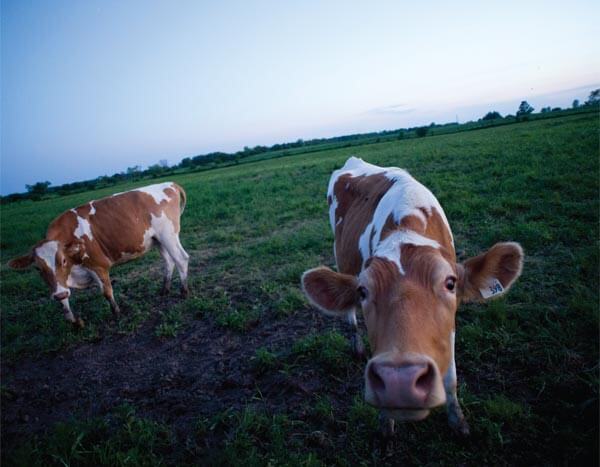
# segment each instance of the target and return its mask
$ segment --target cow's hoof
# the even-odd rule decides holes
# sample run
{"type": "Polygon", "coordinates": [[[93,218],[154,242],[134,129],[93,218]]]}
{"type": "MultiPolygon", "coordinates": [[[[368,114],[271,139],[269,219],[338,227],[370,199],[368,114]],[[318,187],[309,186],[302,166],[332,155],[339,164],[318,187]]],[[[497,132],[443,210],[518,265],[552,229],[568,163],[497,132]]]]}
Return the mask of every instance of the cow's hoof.
{"type": "Polygon", "coordinates": [[[85,326],[85,324],[83,320],[79,317],[78,316],[74,322],[72,323],[75,330],[80,330],[84,328],[85,326]]]}
{"type": "Polygon", "coordinates": [[[170,291],[170,288],[166,287],[163,286],[160,291],[160,295],[162,296],[166,296],[169,295],[170,291]]]}
{"type": "Polygon", "coordinates": [[[354,357],[361,359],[365,356],[365,350],[364,345],[360,336],[355,334],[351,338],[351,347],[354,357]]]}
{"type": "Polygon", "coordinates": [[[189,294],[189,289],[186,287],[182,287],[181,290],[181,297],[184,298],[188,298],[189,294]]]}
{"type": "Polygon", "coordinates": [[[463,419],[459,421],[454,424],[451,424],[451,428],[454,434],[459,437],[462,438],[466,438],[470,436],[470,429],[469,425],[465,419],[463,417],[463,419]]]}

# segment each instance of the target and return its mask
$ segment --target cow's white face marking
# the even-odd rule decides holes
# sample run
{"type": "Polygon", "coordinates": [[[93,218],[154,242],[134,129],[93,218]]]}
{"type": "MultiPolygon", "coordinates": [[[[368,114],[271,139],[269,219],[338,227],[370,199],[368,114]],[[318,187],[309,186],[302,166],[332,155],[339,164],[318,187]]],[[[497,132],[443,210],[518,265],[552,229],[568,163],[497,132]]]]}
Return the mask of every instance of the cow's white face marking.
{"type": "Polygon", "coordinates": [[[164,182],[166,183],[152,185],[134,190],[131,191],[139,191],[151,195],[157,204],[160,204],[162,201],[170,199],[169,195],[166,194],[164,190],[169,188],[173,189],[173,182],[164,182]]]}
{"type": "Polygon", "coordinates": [[[88,220],[81,217],[77,216],[78,225],[75,230],[74,233],[75,236],[80,239],[85,235],[87,236],[90,241],[93,237],[90,224],[88,220]]]}
{"type": "MultiPolygon", "coordinates": [[[[332,203],[330,211],[330,220],[335,218],[335,208],[337,208],[337,201],[334,191],[335,184],[340,176],[348,174],[354,177],[382,174],[393,183],[378,203],[372,219],[359,239],[359,250],[363,259],[363,266],[379,243],[384,225],[389,216],[393,217],[394,222],[399,223],[404,217],[411,215],[416,217],[426,224],[426,218],[421,209],[425,209],[429,214],[434,207],[442,218],[453,242],[452,233],[444,212],[438,201],[430,191],[416,180],[405,170],[397,168],[383,168],[374,165],[352,156],[341,169],[334,171],[330,180],[327,195],[332,197],[332,203]]],[[[332,220],[332,228],[335,232],[335,225],[332,220]]]]}
{"type": "Polygon", "coordinates": [[[36,255],[42,259],[46,264],[50,270],[54,273],[56,272],[56,255],[58,247],[58,241],[49,241],[36,248],[36,255]]]}
{"type": "Polygon", "coordinates": [[[413,231],[398,231],[391,234],[378,244],[372,256],[385,258],[395,263],[399,271],[403,276],[404,272],[401,262],[401,246],[404,244],[410,244],[418,246],[428,246],[438,249],[440,246],[438,242],[429,238],[423,236],[413,231]]]}

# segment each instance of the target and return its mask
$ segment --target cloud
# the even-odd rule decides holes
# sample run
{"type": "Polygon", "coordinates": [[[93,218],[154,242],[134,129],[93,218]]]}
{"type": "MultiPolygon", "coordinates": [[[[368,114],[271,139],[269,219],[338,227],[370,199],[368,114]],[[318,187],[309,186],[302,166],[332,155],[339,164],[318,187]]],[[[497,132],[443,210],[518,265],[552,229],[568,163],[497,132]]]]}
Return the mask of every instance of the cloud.
{"type": "Polygon", "coordinates": [[[415,111],[416,109],[409,107],[405,104],[393,104],[395,105],[390,105],[371,109],[366,112],[367,114],[382,115],[397,115],[410,113],[415,111]]]}

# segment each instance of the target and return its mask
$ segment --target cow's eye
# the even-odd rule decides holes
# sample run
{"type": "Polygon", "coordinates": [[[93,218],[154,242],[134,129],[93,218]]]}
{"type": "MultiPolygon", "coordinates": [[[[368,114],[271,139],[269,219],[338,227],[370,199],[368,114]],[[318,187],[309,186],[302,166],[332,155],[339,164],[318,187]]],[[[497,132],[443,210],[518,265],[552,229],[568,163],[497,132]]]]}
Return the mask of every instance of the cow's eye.
{"type": "Polygon", "coordinates": [[[367,299],[368,295],[368,290],[363,286],[359,286],[357,292],[358,290],[358,294],[361,301],[365,301],[367,299]]]}
{"type": "Polygon", "coordinates": [[[445,286],[447,290],[452,292],[455,290],[456,284],[456,277],[452,276],[450,276],[446,278],[445,282],[445,286]]]}

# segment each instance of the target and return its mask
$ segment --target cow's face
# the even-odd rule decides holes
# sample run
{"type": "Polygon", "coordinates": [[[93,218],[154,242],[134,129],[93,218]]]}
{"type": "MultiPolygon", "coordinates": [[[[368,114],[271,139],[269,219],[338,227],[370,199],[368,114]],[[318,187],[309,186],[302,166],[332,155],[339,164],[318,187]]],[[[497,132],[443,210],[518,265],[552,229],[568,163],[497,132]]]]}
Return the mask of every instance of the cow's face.
{"type": "Polygon", "coordinates": [[[49,241],[45,240],[38,243],[32,250],[30,254],[14,259],[9,262],[9,266],[14,269],[22,269],[32,265],[39,271],[41,276],[50,289],[52,298],[58,301],[63,302],[69,298],[70,292],[67,284],[68,278],[75,261],[74,255],[79,246],[72,246],[66,247],[60,242],[53,240],[49,241]]]}
{"type": "Polygon", "coordinates": [[[401,270],[393,261],[377,257],[371,258],[358,278],[334,272],[326,268],[317,268],[306,272],[303,277],[304,291],[313,303],[328,314],[345,314],[358,307],[362,308],[372,354],[365,368],[365,398],[367,402],[386,411],[389,416],[399,420],[418,420],[427,416],[430,409],[445,402],[447,390],[455,383],[454,346],[454,329],[455,315],[459,302],[488,298],[485,287],[496,285],[503,290],[493,296],[506,292],[521,272],[522,250],[517,244],[505,243],[496,245],[485,254],[459,265],[436,248],[408,245],[401,246],[401,270]]]}

